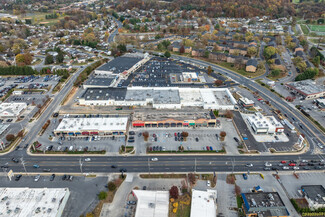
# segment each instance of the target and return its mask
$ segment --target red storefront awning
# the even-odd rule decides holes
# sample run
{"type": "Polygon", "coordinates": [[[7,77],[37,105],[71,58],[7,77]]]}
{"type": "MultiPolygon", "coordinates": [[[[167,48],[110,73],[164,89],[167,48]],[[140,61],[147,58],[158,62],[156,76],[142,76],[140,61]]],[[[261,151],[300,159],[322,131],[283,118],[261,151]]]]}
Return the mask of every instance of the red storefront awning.
{"type": "Polygon", "coordinates": [[[136,127],[141,126],[145,126],[145,124],[143,123],[133,123],[133,126],[136,127]]]}
{"type": "Polygon", "coordinates": [[[94,135],[98,135],[98,132],[90,132],[90,134],[94,135]]]}
{"type": "Polygon", "coordinates": [[[184,126],[188,126],[190,124],[188,123],[183,123],[184,126]]]}
{"type": "Polygon", "coordinates": [[[82,132],[82,135],[89,135],[89,132],[82,132]]]}

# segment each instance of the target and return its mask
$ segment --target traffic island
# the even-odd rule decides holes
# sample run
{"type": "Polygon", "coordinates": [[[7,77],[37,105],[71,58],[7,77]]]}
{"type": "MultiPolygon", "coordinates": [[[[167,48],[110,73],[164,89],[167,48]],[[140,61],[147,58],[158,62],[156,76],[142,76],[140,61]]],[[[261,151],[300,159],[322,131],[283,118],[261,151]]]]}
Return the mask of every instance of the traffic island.
{"type": "Polygon", "coordinates": [[[135,150],[134,146],[126,146],[122,145],[119,150],[119,154],[135,154],[135,150]]]}

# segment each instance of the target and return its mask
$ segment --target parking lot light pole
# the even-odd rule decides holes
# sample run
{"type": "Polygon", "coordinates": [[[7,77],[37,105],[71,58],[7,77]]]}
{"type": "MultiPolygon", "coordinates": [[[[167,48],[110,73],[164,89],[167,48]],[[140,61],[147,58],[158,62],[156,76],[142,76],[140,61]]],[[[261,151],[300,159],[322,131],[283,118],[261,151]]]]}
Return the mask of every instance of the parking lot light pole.
{"type": "Polygon", "coordinates": [[[82,173],[83,173],[82,169],[83,163],[82,164],[82,159],[80,157],[79,161],[81,174],[82,173]]]}
{"type": "Polygon", "coordinates": [[[148,157],[148,164],[149,176],[150,174],[150,162],[148,157]]]}

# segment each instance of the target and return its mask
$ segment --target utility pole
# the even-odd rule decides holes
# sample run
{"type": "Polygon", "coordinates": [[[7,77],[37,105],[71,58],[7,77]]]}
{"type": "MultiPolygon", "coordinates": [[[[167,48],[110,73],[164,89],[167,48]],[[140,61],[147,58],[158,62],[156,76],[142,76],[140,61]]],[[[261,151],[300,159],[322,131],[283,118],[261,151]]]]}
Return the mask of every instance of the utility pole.
{"type": "Polygon", "coordinates": [[[79,159],[80,169],[81,173],[83,173],[82,169],[83,163],[81,158],[79,159]]]}
{"type": "Polygon", "coordinates": [[[230,162],[232,162],[232,173],[234,173],[235,161],[235,159],[234,159],[230,162]]]}
{"type": "Polygon", "coordinates": [[[21,163],[23,166],[24,170],[27,176],[27,171],[25,165],[25,163],[23,157],[21,157],[21,163]]]}

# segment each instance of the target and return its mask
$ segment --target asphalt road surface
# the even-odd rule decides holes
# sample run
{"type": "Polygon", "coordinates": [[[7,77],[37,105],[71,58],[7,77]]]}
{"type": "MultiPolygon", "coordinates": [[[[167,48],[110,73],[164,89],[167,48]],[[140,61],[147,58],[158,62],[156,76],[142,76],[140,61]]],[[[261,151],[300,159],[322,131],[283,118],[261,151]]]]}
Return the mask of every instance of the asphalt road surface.
{"type": "MultiPolygon", "coordinates": [[[[258,155],[254,156],[211,156],[207,155],[203,156],[178,156],[153,156],[159,159],[156,161],[152,161],[152,156],[130,156],[126,157],[122,156],[114,157],[88,157],[92,160],[88,162],[83,161],[86,157],[69,156],[65,157],[39,156],[30,156],[25,161],[25,168],[28,173],[41,173],[45,169],[51,169],[50,173],[76,173],[80,172],[87,173],[105,173],[120,172],[120,169],[126,169],[127,172],[141,172],[145,173],[152,172],[204,172],[221,171],[225,172],[236,171],[259,171],[264,170],[266,162],[271,163],[273,167],[282,170],[282,167],[277,165],[283,160],[287,161],[287,165],[291,159],[300,162],[303,160],[313,160],[317,161],[314,166],[307,166],[311,169],[315,169],[323,159],[324,161],[324,156],[316,155],[307,155],[293,156],[262,156],[258,155]],[[254,167],[247,167],[246,164],[252,163],[254,167]],[[40,168],[33,168],[36,163],[40,168]],[[118,168],[111,168],[113,164],[118,168]]],[[[7,163],[9,168],[7,170],[11,169],[15,172],[25,172],[21,163],[14,163],[8,155],[0,159],[1,166],[7,163]]],[[[292,172],[294,167],[289,167],[292,172]]],[[[301,171],[304,167],[300,167],[301,171]]]]}

